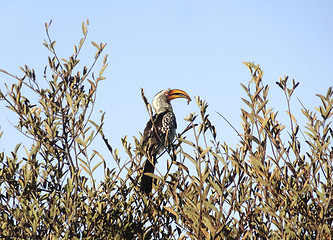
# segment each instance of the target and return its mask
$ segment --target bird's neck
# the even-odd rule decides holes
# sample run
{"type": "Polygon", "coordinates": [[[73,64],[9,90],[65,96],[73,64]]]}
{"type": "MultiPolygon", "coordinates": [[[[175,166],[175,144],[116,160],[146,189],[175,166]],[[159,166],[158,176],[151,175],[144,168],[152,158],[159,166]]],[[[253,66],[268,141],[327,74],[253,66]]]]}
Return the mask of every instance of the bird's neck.
{"type": "Polygon", "coordinates": [[[160,114],[167,111],[169,112],[173,112],[172,106],[169,104],[168,105],[164,105],[157,107],[159,108],[154,108],[156,114],[160,114]]]}
{"type": "Polygon", "coordinates": [[[171,105],[170,102],[168,102],[159,98],[158,99],[154,99],[153,103],[153,107],[156,114],[158,114],[168,111],[172,112],[173,110],[171,105]]]}

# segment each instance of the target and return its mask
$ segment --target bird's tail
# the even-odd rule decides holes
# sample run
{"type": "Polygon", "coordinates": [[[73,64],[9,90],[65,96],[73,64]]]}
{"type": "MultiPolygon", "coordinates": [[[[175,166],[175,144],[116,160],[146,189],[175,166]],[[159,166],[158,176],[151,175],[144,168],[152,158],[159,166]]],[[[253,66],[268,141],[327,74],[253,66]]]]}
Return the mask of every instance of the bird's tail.
{"type": "MultiPolygon", "coordinates": [[[[154,166],[152,162],[148,159],[147,159],[144,166],[144,169],[141,182],[140,190],[146,194],[147,195],[151,193],[152,189],[152,177],[146,175],[145,173],[154,173],[154,166]]],[[[153,160],[154,164],[156,162],[156,158],[154,157],[153,156],[153,160]]]]}

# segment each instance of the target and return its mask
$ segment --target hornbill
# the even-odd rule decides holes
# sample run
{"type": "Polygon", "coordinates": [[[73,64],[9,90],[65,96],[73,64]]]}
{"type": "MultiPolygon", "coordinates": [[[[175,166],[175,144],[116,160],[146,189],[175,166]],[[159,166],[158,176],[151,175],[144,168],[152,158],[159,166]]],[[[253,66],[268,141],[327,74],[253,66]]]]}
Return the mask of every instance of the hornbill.
{"type": "Polygon", "coordinates": [[[164,149],[170,149],[173,140],[176,134],[176,130],[177,126],[175,115],[172,108],[170,101],[177,98],[184,98],[188,100],[188,104],[191,99],[187,93],[181,90],[177,89],[169,89],[158,92],[153,99],[152,105],[155,112],[154,116],[148,121],[144,130],[143,137],[142,145],[147,159],[145,163],[140,187],[141,191],[148,195],[152,189],[152,178],[144,173],[153,173],[157,158],[156,157],[163,152],[164,149]]]}

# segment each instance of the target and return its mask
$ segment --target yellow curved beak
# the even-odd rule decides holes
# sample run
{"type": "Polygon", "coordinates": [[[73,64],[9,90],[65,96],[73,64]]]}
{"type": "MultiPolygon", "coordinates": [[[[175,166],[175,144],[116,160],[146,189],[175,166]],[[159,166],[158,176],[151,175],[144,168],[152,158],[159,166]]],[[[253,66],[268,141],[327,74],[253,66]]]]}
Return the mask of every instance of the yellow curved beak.
{"type": "Polygon", "coordinates": [[[184,98],[188,100],[188,105],[191,100],[190,96],[184,91],[177,89],[171,89],[169,92],[169,97],[168,95],[169,100],[170,100],[178,98],[184,98]]]}

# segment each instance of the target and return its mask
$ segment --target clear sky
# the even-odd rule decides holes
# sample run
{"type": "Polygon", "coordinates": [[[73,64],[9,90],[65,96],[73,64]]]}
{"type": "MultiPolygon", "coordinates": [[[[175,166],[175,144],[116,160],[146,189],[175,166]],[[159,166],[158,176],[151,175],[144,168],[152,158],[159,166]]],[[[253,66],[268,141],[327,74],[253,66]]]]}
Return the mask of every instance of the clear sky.
{"type": "MultiPolygon", "coordinates": [[[[42,45],[46,37],[44,23],[54,19],[50,31],[53,40],[57,41],[56,48],[61,58],[68,58],[73,52],[73,47],[82,37],[81,24],[88,18],[90,22],[87,44],[82,52],[81,59],[82,64],[88,65],[92,62],[95,49],[89,41],[108,43],[105,53],[109,55],[109,65],[105,73],[106,79],[100,86],[94,118],[98,120],[99,110],[106,111],[104,131],[114,147],[121,148],[120,138],[126,135],[130,137],[139,135],[143,130],[148,117],[140,95],[140,87],[144,88],[149,101],[160,90],[171,87],[183,89],[193,97],[198,95],[208,101],[210,115],[219,133],[218,140],[236,143],[237,139],[233,131],[214,111],[219,111],[240,130],[240,108],[245,107],[241,100],[245,95],[239,83],[247,83],[250,78],[249,72],[242,62],[251,61],[261,65],[264,71],[264,82],[270,85],[270,106],[280,111],[281,121],[287,124],[285,111],[286,107],[282,92],[275,82],[282,76],[287,75],[301,83],[294,95],[301,100],[306,107],[312,108],[320,103],[315,94],[319,93],[324,94],[332,84],[333,68],[333,1],[200,1],[196,0],[146,1],[57,1],[6,1],[1,4],[0,13],[0,68],[21,77],[19,67],[25,64],[35,69],[42,82],[43,70],[47,62],[48,50],[42,45]]],[[[5,132],[0,142],[1,150],[9,151],[17,141],[24,141],[24,137],[16,133],[10,123],[12,115],[1,104],[0,125],[5,132]]],[[[184,100],[174,100],[173,104],[180,132],[187,123],[182,119],[193,112],[199,112],[194,101],[188,106],[184,100]]],[[[11,82],[4,75],[0,75],[0,89],[4,90],[4,82],[11,82]]],[[[297,114],[301,106],[294,97],[292,107],[297,114]]],[[[107,151],[96,146],[108,159],[107,151]]]]}

